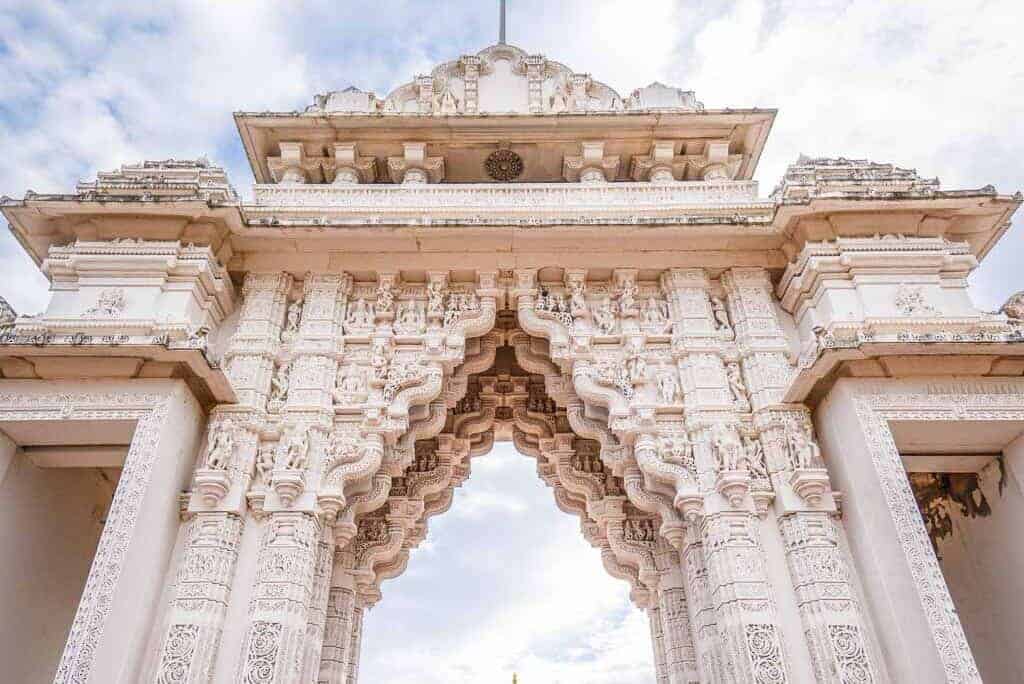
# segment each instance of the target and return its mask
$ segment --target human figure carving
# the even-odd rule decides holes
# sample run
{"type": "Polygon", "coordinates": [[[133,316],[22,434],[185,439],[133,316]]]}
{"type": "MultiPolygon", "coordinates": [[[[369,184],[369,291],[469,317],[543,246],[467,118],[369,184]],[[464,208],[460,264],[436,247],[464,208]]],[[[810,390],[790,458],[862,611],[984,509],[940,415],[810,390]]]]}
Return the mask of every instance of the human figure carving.
{"type": "Polygon", "coordinates": [[[597,305],[594,312],[594,319],[599,331],[605,334],[610,334],[615,330],[616,318],[612,308],[610,297],[604,296],[597,305]]]}
{"type": "Polygon", "coordinates": [[[233,423],[230,419],[226,419],[212,432],[207,457],[207,468],[214,470],[226,470],[230,463],[233,452],[233,436],[234,428],[233,423]]]}
{"type": "Polygon", "coordinates": [[[434,316],[444,316],[444,308],[445,287],[442,282],[435,280],[431,280],[428,284],[427,289],[428,303],[427,307],[429,315],[434,316]]]}
{"type": "Polygon", "coordinates": [[[283,363],[276,367],[275,371],[271,379],[271,384],[270,403],[276,406],[284,403],[287,398],[290,386],[289,371],[289,364],[283,363]]]}
{"type": "Polygon", "coordinates": [[[752,475],[758,478],[765,479],[768,477],[766,468],[762,443],[759,438],[743,435],[743,446],[747,461],[752,475]]]}
{"type": "Polygon", "coordinates": [[[273,448],[267,443],[261,443],[258,450],[256,465],[257,472],[264,483],[269,483],[271,477],[271,473],[274,468],[275,462],[275,456],[273,448]]]}
{"type": "Polygon", "coordinates": [[[389,313],[393,311],[395,296],[390,282],[385,281],[380,283],[376,291],[377,298],[376,301],[376,313],[389,313]]]}
{"type": "Polygon", "coordinates": [[[788,432],[789,451],[793,467],[797,469],[807,469],[820,467],[821,459],[820,449],[803,427],[792,426],[788,432]]]}
{"type": "Polygon", "coordinates": [[[620,314],[624,317],[634,316],[637,312],[636,299],[639,290],[633,279],[626,279],[622,282],[619,297],[619,306],[620,314]]]}
{"type": "Polygon", "coordinates": [[[674,369],[666,369],[661,372],[658,377],[658,386],[659,396],[662,402],[666,404],[671,404],[675,403],[678,391],[678,383],[674,369]]]}
{"type": "Polygon", "coordinates": [[[660,329],[665,325],[666,317],[661,303],[657,301],[654,297],[649,297],[646,301],[643,308],[642,315],[644,324],[653,328],[660,329]]]}
{"type": "Polygon", "coordinates": [[[571,280],[568,284],[570,296],[569,307],[569,312],[573,318],[584,318],[588,316],[589,312],[585,297],[585,283],[581,280],[571,280]]]}
{"type": "Polygon", "coordinates": [[[347,318],[347,325],[351,328],[361,328],[372,327],[374,314],[372,309],[363,298],[359,298],[349,310],[347,318]]]}
{"type": "Polygon", "coordinates": [[[719,471],[730,471],[747,470],[749,466],[746,455],[737,435],[735,428],[727,426],[723,423],[717,423],[712,431],[712,443],[716,460],[716,464],[719,471]]]}
{"type": "Polygon", "coordinates": [[[721,297],[715,296],[710,297],[713,316],[716,324],[716,329],[732,331],[727,310],[724,302],[721,297]]]}
{"type": "Polygon", "coordinates": [[[371,366],[375,379],[382,381],[387,379],[389,367],[389,359],[384,342],[377,341],[374,345],[371,357],[371,366]]]}
{"type": "Polygon", "coordinates": [[[285,326],[282,332],[282,338],[287,338],[296,334],[298,330],[301,316],[302,308],[301,299],[293,302],[288,306],[285,326]]]}
{"type": "Polygon", "coordinates": [[[742,377],[739,365],[735,362],[729,362],[726,366],[726,373],[730,389],[736,401],[742,403],[747,401],[747,388],[742,377]]]}
{"type": "Polygon", "coordinates": [[[301,470],[305,469],[307,464],[308,442],[308,437],[304,429],[296,427],[287,439],[283,441],[284,445],[284,457],[280,460],[284,469],[293,470],[301,470]]]}
{"type": "Polygon", "coordinates": [[[664,450],[664,459],[669,463],[686,468],[692,472],[695,468],[693,449],[693,445],[688,435],[685,431],[665,440],[663,444],[664,450]]]}

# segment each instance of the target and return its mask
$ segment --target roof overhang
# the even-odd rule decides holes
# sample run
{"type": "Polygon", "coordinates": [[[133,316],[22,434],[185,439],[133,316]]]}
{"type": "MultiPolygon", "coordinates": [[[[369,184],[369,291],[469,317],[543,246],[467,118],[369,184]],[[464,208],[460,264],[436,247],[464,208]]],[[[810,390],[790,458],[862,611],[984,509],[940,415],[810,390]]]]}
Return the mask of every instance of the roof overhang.
{"type": "Polygon", "coordinates": [[[482,170],[483,159],[500,145],[509,147],[523,158],[526,169],[521,181],[534,182],[561,180],[563,157],[578,154],[580,141],[605,141],[605,154],[621,157],[620,176],[625,179],[633,155],[648,155],[654,140],[676,140],[678,154],[700,154],[708,141],[729,140],[729,153],[743,155],[735,180],[751,180],[777,111],[772,109],[725,109],[688,112],[594,112],[579,114],[494,114],[441,116],[418,114],[358,114],[260,113],[238,112],[234,116],[251,167],[258,183],[273,183],[266,158],[278,155],[280,142],[301,142],[310,156],[330,156],[329,146],[336,142],[356,142],[361,155],[374,156],[380,166],[391,156],[401,156],[403,142],[426,142],[428,156],[445,156],[448,182],[488,182],[482,170]]]}
{"type": "Polygon", "coordinates": [[[63,245],[77,240],[105,240],[119,238],[155,240],[177,240],[210,246],[223,262],[230,258],[230,253],[223,253],[223,248],[230,243],[225,239],[230,232],[242,228],[242,218],[237,204],[217,204],[191,198],[158,197],[145,199],[116,197],[93,200],[82,199],[80,195],[29,195],[23,200],[0,200],[0,211],[9,223],[11,231],[37,265],[41,265],[52,245],[63,245]]]}

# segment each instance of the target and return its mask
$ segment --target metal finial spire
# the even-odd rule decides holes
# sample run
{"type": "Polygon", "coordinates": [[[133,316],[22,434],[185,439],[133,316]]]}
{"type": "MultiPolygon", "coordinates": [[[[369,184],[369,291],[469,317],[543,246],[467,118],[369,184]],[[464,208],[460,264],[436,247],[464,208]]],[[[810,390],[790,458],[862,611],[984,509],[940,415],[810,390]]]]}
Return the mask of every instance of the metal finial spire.
{"type": "Polygon", "coordinates": [[[500,0],[500,20],[499,43],[503,45],[506,44],[506,0],[500,0]]]}

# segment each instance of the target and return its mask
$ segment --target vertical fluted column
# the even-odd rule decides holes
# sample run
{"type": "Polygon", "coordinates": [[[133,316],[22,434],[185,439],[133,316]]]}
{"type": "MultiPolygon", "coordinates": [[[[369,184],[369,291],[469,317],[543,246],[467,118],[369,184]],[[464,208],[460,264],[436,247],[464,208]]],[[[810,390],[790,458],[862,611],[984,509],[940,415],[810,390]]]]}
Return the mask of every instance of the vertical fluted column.
{"type": "MultiPolygon", "coordinates": [[[[349,648],[351,644],[351,635],[353,616],[355,605],[355,592],[352,586],[331,586],[327,606],[323,645],[319,669],[318,684],[345,684],[347,677],[347,667],[349,648]]],[[[339,578],[335,577],[333,581],[335,584],[339,578]]]]}
{"type": "Polygon", "coordinates": [[[700,682],[698,672],[685,590],[682,584],[681,573],[676,573],[677,581],[670,584],[663,576],[659,597],[660,616],[663,624],[663,636],[668,677],[669,684],[694,684],[700,682]]]}
{"type": "Polygon", "coordinates": [[[701,682],[712,683],[725,681],[721,675],[722,657],[718,639],[717,617],[712,601],[704,558],[703,543],[698,521],[692,520],[688,526],[685,542],[681,553],[683,569],[685,575],[688,599],[687,607],[701,682]]]}
{"type": "Polygon", "coordinates": [[[860,606],[849,579],[850,569],[838,546],[837,532],[828,512],[815,511],[794,513],[781,517],[780,524],[790,575],[795,588],[804,631],[811,652],[816,680],[823,683],[871,682],[877,680],[877,668],[869,651],[860,606]]]}
{"type": "Polygon", "coordinates": [[[230,589],[238,554],[238,546],[243,525],[239,516],[226,512],[198,513],[188,524],[187,538],[182,560],[178,570],[169,612],[168,624],[163,636],[153,681],[197,684],[211,681],[213,667],[222,632],[230,589]]]}
{"type": "Polygon", "coordinates": [[[795,370],[788,360],[789,346],[779,320],[774,300],[772,283],[766,270],[759,268],[733,268],[722,276],[722,282],[728,294],[728,304],[738,344],[739,361],[748,390],[750,403],[754,411],[780,402],[795,370]]]}
{"type": "Polygon", "coordinates": [[[305,638],[305,651],[301,683],[312,684],[318,681],[318,676],[325,639],[325,633],[331,586],[331,574],[334,556],[334,544],[333,527],[324,524],[317,545],[312,592],[305,638]]]}
{"type": "Polygon", "coordinates": [[[657,684],[669,684],[669,680],[664,640],[664,624],[661,615],[660,607],[654,606],[647,609],[650,627],[652,648],[653,650],[654,664],[657,684]]]}
{"type": "Polygon", "coordinates": [[[270,682],[277,684],[296,684],[301,681],[303,648],[314,581],[320,526],[316,517],[308,513],[274,512],[268,519],[259,558],[256,582],[250,608],[249,623],[237,679],[237,683],[270,682]]]}
{"type": "Polygon", "coordinates": [[[355,607],[354,606],[350,630],[350,641],[348,649],[347,675],[346,684],[358,684],[359,665],[361,653],[362,631],[364,608],[357,596],[355,607]]]}
{"type": "Polygon", "coordinates": [[[763,549],[759,540],[756,515],[748,511],[721,509],[703,518],[702,529],[705,561],[710,592],[717,616],[718,631],[723,658],[723,671],[726,681],[779,683],[788,681],[788,667],[784,660],[776,608],[770,593],[763,549]]]}
{"type": "Polygon", "coordinates": [[[266,403],[276,353],[280,345],[280,331],[285,313],[287,295],[292,283],[291,277],[282,273],[251,273],[246,276],[243,287],[243,301],[237,328],[226,352],[224,360],[228,376],[239,400],[239,404],[262,408],[266,403]]]}

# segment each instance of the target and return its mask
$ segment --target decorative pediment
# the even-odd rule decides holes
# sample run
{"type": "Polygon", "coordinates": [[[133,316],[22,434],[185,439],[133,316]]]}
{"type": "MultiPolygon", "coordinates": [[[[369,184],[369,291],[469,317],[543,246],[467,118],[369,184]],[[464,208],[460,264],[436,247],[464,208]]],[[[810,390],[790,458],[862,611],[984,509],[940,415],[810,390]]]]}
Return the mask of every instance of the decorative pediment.
{"type": "Polygon", "coordinates": [[[343,90],[318,95],[306,112],[318,114],[359,114],[374,113],[448,116],[484,113],[499,114],[549,114],[646,110],[701,111],[704,106],[695,99],[693,92],[654,83],[634,91],[627,98],[592,77],[540,55],[531,55],[516,46],[496,44],[476,54],[440,64],[427,75],[418,76],[393,90],[384,98],[351,86],[343,90]]]}

